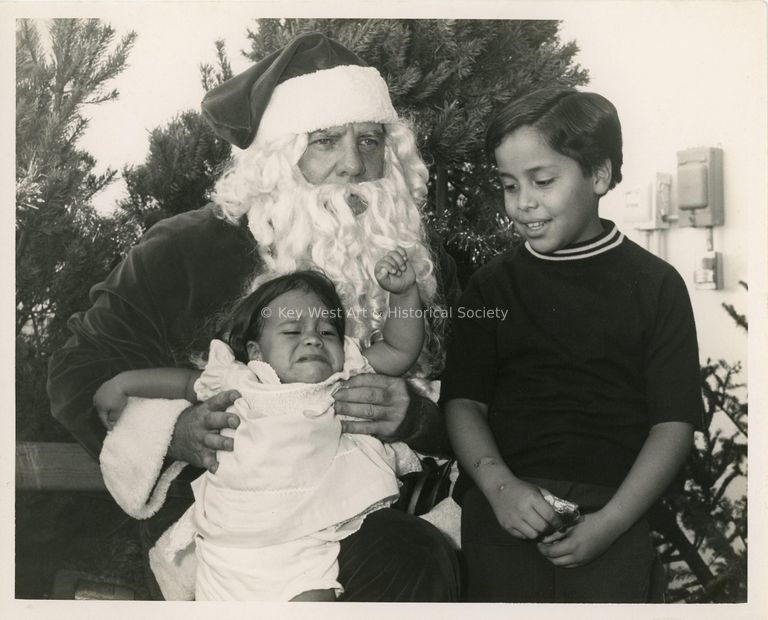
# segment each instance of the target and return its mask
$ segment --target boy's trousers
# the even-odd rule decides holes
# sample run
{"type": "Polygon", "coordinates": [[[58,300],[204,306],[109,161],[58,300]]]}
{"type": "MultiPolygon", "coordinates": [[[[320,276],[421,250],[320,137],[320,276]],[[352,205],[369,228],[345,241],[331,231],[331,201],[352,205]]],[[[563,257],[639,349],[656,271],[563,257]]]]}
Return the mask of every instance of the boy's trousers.
{"type": "MultiPolygon", "coordinates": [[[[472,487],[463,497],[461,531],[462,549],[467,571],[467,600],[476,602],[625,603],[663,602],[664,575],[651,542],[648,524],[643,518],[615,541],[604,554],[582,566],[573,568],[558,568],[540,554],[535,541],[516,539],[500,527],[490,505],[477,487],[472,487]]],[[[559,497],[577,503],[583,514],[593,512],[604,506],[616,490],[603,486],[535,478],[522,478],[545,489],[559,497]]]]}

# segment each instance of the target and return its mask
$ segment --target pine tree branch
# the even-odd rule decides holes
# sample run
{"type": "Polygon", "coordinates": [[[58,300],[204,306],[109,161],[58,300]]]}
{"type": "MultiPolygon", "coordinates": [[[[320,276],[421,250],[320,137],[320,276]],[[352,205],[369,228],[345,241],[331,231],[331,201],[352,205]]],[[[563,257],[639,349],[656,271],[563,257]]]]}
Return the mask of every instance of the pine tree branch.
{"type": "MultiPolygon", "coordinates": [[[[742,423],[739,419],[736,418],[737,413],[740,415],[745,415],[740,409],[736,414],[729,409],[724,409],[723,412],[730,420],[738,430],[744,437],[748,437],[748,427],[742,423]]],[[[743,408],[743,405],[740,407],[743,408]]]]}
{"type": "Polygon", "coordinates": [[[722,499],[729,485],[737,478],[741,477],[743,474],[737,469],[730,472],[721,482],[718,489],[715,494],[713,498],[715,503],[719,503],[722,499]]]}
{"type": "Polygon", "coordinates": [[[697,550],[698,545],[692,545],[678,524],[673,513],[666,504],[662,504],[654,514],[654,527],[665,539],[676,547],[680,555],[700,584],[705,588],[714,580],[714,576],[697,550]]]}
{"type": "Polygon", "coordinates": [[[733,305],[723,302],[721,305],[738,326],[748,332],[748,321],[745,315],[738,313],[733,305]]]}

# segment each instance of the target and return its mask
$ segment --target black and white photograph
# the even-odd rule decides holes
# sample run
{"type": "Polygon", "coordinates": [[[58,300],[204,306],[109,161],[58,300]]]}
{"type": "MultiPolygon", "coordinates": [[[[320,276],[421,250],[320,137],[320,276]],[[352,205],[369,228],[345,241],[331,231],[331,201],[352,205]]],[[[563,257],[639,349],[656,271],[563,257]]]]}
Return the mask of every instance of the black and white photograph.
{"type": "Polygon", "coordinates": [[[198,617],[542,618],[766,619],[766,420],[760,409],[768,397],[768,7],[761,1],[364,2],[318,4],[295,2],[9,2],[0,6],[4,41],[4,189],[15,188],[15,232],[2,280],[15,310],[14,346],[5,357],[6,392],[14,394],[15,420],[3,457],[2,616],[6,618],[198,617]],[[749,397],[759,405],[749,428],[749,397]]]}

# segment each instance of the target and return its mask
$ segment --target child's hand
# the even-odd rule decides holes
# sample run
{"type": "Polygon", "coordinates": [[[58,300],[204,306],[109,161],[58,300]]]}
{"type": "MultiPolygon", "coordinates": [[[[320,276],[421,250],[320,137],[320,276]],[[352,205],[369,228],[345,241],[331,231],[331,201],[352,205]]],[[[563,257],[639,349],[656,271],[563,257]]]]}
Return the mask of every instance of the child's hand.
{"type": "Polygon", "coordinates": [[[389,292],[398,294],[407,291],[410,287],[415,285],[416,279],[415,272],[409,260],[406,252],[402,247],[397,247],[396,249],[389,252],[376,263],[374,270],[377,281],[381,287],[389,292]]]}
{"type": "Polygon", "coordinates": [[[549,503],[545,500],[539,487],[519,479],[513,477],[504,479],[488,499],[499,523],[506,531],[516,538],[533,540],[558,530],[562,527],[562,522],[549,503]]]}
{"type": "Polygon", "coordinates": [[[570,568],[584,565],[596,558],[606,551],[622,533],[604,519],[602,513],[598,511],[584,516],[581,521],[561,535],[557,534],[546,538],[538,545],[539,552],[548,559],[553,565],[564,568],[570,568]]]}
{"type": "Polygon", "coordinates": [[[98,413],[99,418],[108,430],[112,430],[126,405],[127,401],[127,396],[122,389],[117,381],[114,378],[107,381],[101,385],[94,395],[93,400],[94,405],[98,413]]]}

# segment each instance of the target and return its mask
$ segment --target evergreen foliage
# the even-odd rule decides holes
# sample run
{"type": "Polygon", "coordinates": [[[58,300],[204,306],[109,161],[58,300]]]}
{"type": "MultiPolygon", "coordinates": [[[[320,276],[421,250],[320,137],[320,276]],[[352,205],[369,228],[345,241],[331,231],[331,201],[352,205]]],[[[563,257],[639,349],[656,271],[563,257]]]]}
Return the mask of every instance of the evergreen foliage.
{"type": "Polygon", "coordinates": [[[149,140],[149,153],[146,162],[137,166],[124,168],[123,173],[127,188],[128,197],[120,202],[119,208],[145,231],[160,219],[204,206],[208,202],[213,185],[230,153],[230,144],[217,138],[201,115],[193,111],[186,111],[172,119],[166,126],[152,130],[149,140]]]}
{"type": "Polygon", "coordinates": [[[217,53],[217,62],[218,66],[214,67],[207,63],[200,64],[201,78],[201,84],[205,92],[207,92],[216,86],[234,76],[226,51],[225,42],[222,38],[214,42],[217,53]]]}
{"type": "MultiPolygon", "coordinates": [[[[652,514],[652,523],[659,535],[658,546],[662,560],[669,565],[672,579],[668,593],[671,600],[691,603],[710,602],[745,602],[747,598],[747,500],[746,493],[747,471],[748,405],[746,401],[746,385],[737,381],[742,365],[709,360],[702,369],[702,391],[705,408],[703,428],[696,433],[695,446],[686,464],[680,487],[666,497],[652,514]]],[[[728,313],[740,327],[747,328],[746,318],[731,308],[728,313]]]]}
{"type": "MultiPolygon", "coordinates": [[[[130,33],[116,42],[114,29],[94,19],[54,19],[47,23],[19,19],[16,29],[16,385],[16,440],[48,441],[53,440],[73,441],[71,436],[52,419],[46,392],[48,354],[62,346],[67,337],[66,322],[73,313],[88,308],[88,288],[105,277],[112,266],[137,239],[137,229],[122,216],[102,217],[91,206],[92,197],[116,178],[114,169],[97,175],[93,156],[77,147],[89,123],[85,115],[89,106],[113,101],[119,94],[107,84],[125,68],[136,34],[130,33]]],[[[16,492],[16,596],[20,598],[43,598],[49,595],[55,572],[61,568],[81,567],[95,573],[94,566],[104,566],[104,572],[120,570],[122,579],[141,572],[141,563],[133,561],[126,567],[126,558],[139,558],[136,545],[125,531],[129,521],[109,497],[93,498],[80,494],[16,492]]]]}
{"type": "MultiPolygon", "coordinates": [[[[148,155],[145,164],[124,168],[123,173],[129,196],[118,204],[120,210],[144,232],[160,219],[204,206],[210,199],[210,193],[216,180],[229,160],[232,148],[227,142],[217,137],[199,112],[188,110],[171,119],[165,126],[154,129],[150,134],[148,155]]],[[[223,41],[218,39],[215,43],[217,54],[217,67],[205,63],[200,66],[202,87],[207,91],[233,76],[223,41]]]]}
{"type": "MultiPolygon", "coordinates": [[[[722,303],[722,306],[735,322],[737,325],[746,331],[748,331],[748,323],[747,319],[745,315],[740,313],[736,310],[732,304],[722,303]]],[[[746,282],[742,281],[739,281],[739,285],[746,290],[748,290],[748,286],[746,282]]]]}
{"type": "Polygon", "coordinates": [[[89,287],[104,278],[113,262],[136,240],[136,231],[121,218],[101,218],[90,205],[91,197],[115,179],[114,169],[96,175],[94,158],[76,145],[89,123],[83,112],[86,106],[112,101],[119,94],[106,86],[124,68],[136,34],[130,33],[116,43],[113,29],[97,20],[55,19],[49,23],[50,52],[46,51],[38,24],[30,20],[19,20],[16,32],[16,290],[17,414],[25,417],[17,422],[18,437],[42,439],[53,430],[45,390],[48,353],[64,344],[66,320],[75,312],[87,308],[89,287]]]}

